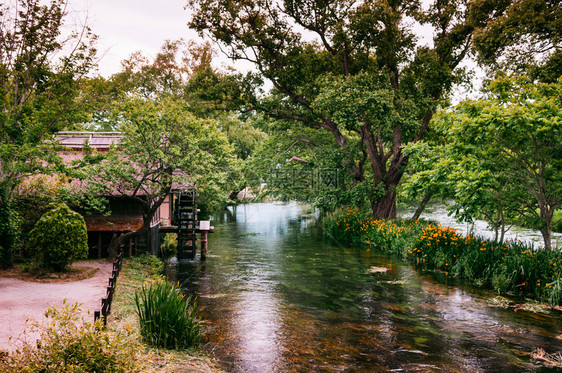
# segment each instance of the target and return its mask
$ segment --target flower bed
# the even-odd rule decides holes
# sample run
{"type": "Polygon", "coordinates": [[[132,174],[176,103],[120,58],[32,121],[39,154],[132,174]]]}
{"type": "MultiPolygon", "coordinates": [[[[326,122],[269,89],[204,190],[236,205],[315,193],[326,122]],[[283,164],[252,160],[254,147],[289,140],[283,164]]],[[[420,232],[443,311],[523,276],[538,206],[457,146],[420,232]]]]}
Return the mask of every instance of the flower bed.
{"type": "Polygon", "coordinates": [[[421,268],[443,271],[448,276],[462,278],[477,286],[494,290],[501,294],[507,293],[546,301],[553,305],[560,305],[562,298],[562,279],[561,275],[562,253],[558,250],[535,249],[532,245],[517,241],[506,242],[502,244],[470,235],[464,236],[458,233],[455,229],[424,220],[409,220],[405,219],[387,220],[375,220],[368,213],[353,209],[341,209],[327,216],[324,220],[324,228],[330,237],[341,244],[349,244],[353,242],[364,242],[377,249],[400,254],[414,265],[421,268]]]}

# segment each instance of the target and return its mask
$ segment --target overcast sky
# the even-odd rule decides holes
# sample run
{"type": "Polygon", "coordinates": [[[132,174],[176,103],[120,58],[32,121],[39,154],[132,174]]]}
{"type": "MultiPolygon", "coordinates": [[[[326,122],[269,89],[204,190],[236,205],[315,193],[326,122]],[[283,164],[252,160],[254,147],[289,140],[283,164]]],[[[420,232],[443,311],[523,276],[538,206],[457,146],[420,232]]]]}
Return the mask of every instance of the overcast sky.
{"type": "Polygon", "coordinates": [[[87,23],[95,34],[99,36],[98,45],[99,55],[101,59],[99,63],[99,73],[104,76],[109,76],[120,71],[120,62],[138,50],[148,57],[154,57],[161,47],[165,40],[183,38],[187,40],[192,39],[198,39],[197,34],[186,26],[189,19],[188,11],[184,9],[185,0],[69,0],[69,11],[87,23]]]}
{"type": "MultiPolygon", "coordinates": [[[[134,51],[140,51],[149,58],[153,58],[167,39],[175,40],[181,38],[188,40],[201,40],[195,31],[188,29],[189,11],[184,9],[185,0],[69,0],[69,11],[79,18],[81,22],[86,22],[95,34],[99,35],[98,46],[100,59],[99,64],[99,73],[106,77],[121,71],[121,60],[128,58],[134,51]]],[[[223,56],[219,56],[219,60],[244,70],[251,69],[245,64],[235,64],[223,56]]],[[[423,43],[431,43],[431,37],[421,30],[423,43]]],[[[454,94],[458,98],[465,96],[467,92],[462,89],[454,94]]],[[[482,78],[481,73],[478,81],[482,78]]]]}

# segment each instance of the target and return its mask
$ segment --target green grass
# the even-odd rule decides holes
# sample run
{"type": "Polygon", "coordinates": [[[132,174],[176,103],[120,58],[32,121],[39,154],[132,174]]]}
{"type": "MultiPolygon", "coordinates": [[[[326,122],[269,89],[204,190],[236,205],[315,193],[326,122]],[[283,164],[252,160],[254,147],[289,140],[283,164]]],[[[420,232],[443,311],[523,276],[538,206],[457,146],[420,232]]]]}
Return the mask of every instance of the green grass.
{"type": "Polygon", "coordinates": [[[140,256],[127,259],[124,262],[119,276],[117,282],[118,283],[112,304],[112,315],[119,319],[124,319],[136,316],[134,296],[136,291],[140,290],[145,281],[154,281],[162,277],[164,270],[164,263],[153,255],[145,254],[140,256]]]}
{"type": "Polygon", "coordinates": [[[181,289],[172,284],[166,279],[160,279],[151,283],[145,282],[140,291],[135,293],[135,303],[140,325],[140,332],[145,342],[157,347],[180,350],[198,346],[201,340],[200,323],[197,317],[197,306],[191,296],[184,298],[181,289]]]}
{"type": "MultiPolygon", "coordinates": [[[[164,263],[152,255],[141,255],[143,256],[125,259],[117,281],[117,286],[112,305],[112,312],[109,318],[109,326],[116,329],[135,329],[140,340],[139,319],[137,315],[135,301],[135,294],[141,290],[145,282],[154,282],[162,279],[164,263]]],[[[190,371],[213,372],[224,372],[208,356],[198,349],[192,348],[185,350],[172,350],[161,348],[154,349],[151,345],[142,342],[142,351],[145,355],[149,368],[145,371],[156,372],[179,372],[190,371]]]]}

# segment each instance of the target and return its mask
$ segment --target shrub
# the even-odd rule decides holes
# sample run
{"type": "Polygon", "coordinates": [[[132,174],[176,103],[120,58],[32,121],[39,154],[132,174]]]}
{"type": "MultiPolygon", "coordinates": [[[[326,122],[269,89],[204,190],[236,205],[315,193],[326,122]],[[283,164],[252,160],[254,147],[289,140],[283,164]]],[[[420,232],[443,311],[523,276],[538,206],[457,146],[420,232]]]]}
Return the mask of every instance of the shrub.
{"type": "Polygon", "coordinates": [[[165,266],[164,262],[154,255],[149,253],[144,253],[138,256],[130,258],[129,261],[133,267],[141,267],[148,271],[149,275],[153,276],[158,275],[163,275],[165,272],[165,266]]]}
{"type": "Polygon", "coordinates": [[[172,257],[177,256],[177,235],[178,234],[174,233],[161,234],[160,244],[161,256],[163,258],[168,258],[172,257]]]}
{"type": "Polygon", "coordinates": [[[20,237],[23,247],[20,253],[18,253],[20,258],[27,258],[31,257],[33,253],[28,250],[25,246],[29,239],[30,233],[43,215],[57,206],[57,205],[53,198],[49,196],[21,196],[21,195],[14,198],[14,207],[18,212],[21,217],[22,223],[20,229],[21,233],[20,237]]]}
{"type": "Polygon", "coordinates": [[[383,250],[399,254],[405,257],[408,249],[412,247],[420,235],[423,229],[433,223],[423,220],[398,219],[390,220],[377,220],[372,218],[367,220],[362,224],[360,237],[361,241],[383,250]]]}
{"type": "Polygon", "coordinates": [[[11,266],[14,252],[19,243],[21,222],[18,213],[12,208],[11,204],[7,203],[0,206],[0,267],[7,268],[11,266]]]}
{"type": "Polygon", "coordinates": [[[26,342],[13,353],[3,357],[0,361],[0,371],[9,373],[14,372],[40,373],[45,372],[77,373],[96,372],[125,372],[140,371],[142,359],[137,354],[140,348],[137,338],[130,332],[114,332],[103,328],[100,322],[94,324],[86,322],[79,316],[81,312],[79,304],[65,306],[60,310],[52,307],[44,314],[49,321],[44,323],[33,322],[28,331],[33,334],[37,333],[41,336],[37,342],[26,342]]]}
{"type": "Polygon", "coordinates": [[[156,347],[174,349],[183,349],[198,346],[201,340],[200,323],[196,314],[197,306],[190,296],[185,299],[180,289],[166,280],[161,279],[149,284],[145,282],[141,290],[135,293],[135,302],[140,325],[141,335],[146,342],[156,347]]]}
{"type": "Polygon", "coordinates": [[[335,241],[339,241],[342,243],[348,244],[358,239],[361,233],[364,222],[369,218],[370,214],[355,208],[343,208],[335,211],[324,218],[323,224],[326,234],[335,241]]]}
{"type": "Polygon", "coordinates": [[[86,258],[88,253],[86,225],[82,216],[72,210],[64,204],[57,205],[57,207],[43,215],[31,232],[28,247],[34,251],[37,260],[42,266],[54,269],[60,271],[77,259],[86,258]]]}

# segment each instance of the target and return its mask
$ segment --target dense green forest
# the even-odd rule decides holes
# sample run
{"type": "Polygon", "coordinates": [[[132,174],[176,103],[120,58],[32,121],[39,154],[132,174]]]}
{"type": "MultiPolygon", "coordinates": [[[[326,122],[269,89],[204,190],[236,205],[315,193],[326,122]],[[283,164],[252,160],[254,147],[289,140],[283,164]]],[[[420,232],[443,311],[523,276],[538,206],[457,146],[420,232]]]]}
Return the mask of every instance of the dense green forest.
{"type": "Polygon", "coordinates": [[[546,249],[552,249],[552,231],[560,228],[562,201],[562,10],[557,2],[544,0],[346,1],[189,0],[187,6],[193,13],[188,25],[207,38],[207,43],[169,39],[153,59],[139,51],[123,62],[121,71],[107,78],[93,74],[97,56],[95,31],[85,27],[68,36],[63,30],[68,15],[64,0],[22,0],[0,6],[0,263],[8,267],[36,221],[57,202],[98,212],[108,208],[100,196],[109,191],[143,191],[144,230],[174,183],[186,177],[197,185],[205,212],[225,206],[241,189],[266,185],[260,196],[309,202],[326,212],[345,206],[357,208],[381,219],[395,219],[398,201],[424,206],[430,198],[453,199],[451,211],[463,220],[485,219],[496,229],[499,242],[511,224],[525,225],[541,231],[546,249]],[[79,162],[64,164],[52,134],[61,131],[115,131],[123,133],[122,145],[103,155],[91,151],[79,162]],[[220,48],[233,61],[249,61],[254,68],[247,74],[216,66],[220,48]],[[486,74],[481,91],[478,87],[471,66],[486,74]],[[461,95],[459,87],[474,91],[469,100],[461,95]],[[80,180],[87,188],[71,188],[70,180],[80,180]]]}

